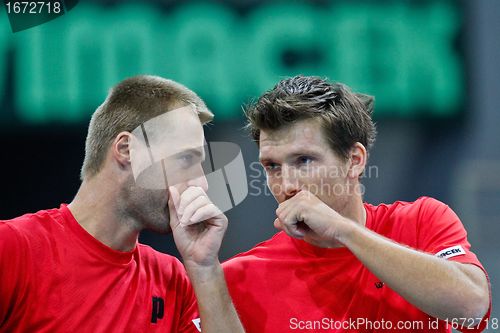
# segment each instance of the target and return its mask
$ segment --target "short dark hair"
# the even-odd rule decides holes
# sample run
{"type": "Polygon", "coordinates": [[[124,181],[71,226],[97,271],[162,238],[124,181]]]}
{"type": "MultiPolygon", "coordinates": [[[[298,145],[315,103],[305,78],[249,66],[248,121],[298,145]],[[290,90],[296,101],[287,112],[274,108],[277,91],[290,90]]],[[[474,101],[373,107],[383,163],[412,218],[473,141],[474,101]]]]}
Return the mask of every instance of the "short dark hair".
{"type": "Polygon", "coordinates": [[[118,134],[123,131],[132,131],[141,124],[148,120],[171,110],[173,106],[178,107],[192,104],[196,107],[201,123],[205,123],[213,119],[213,115],[207,108],[204,102],[192,91],[186,87],[174,81],[151,75],[140,75],[123,80],[111,89],[104,103],[98,107],[92,116],[89,126],[85,148],[85,156],[80,177],[82,181],[87,177],[91,177],[99,172],[103,164],[108,150],[111,143],[118,134]]]}
{"type": "Polygon", "coordinates": [[[247,127],[250,131],[254,140],[259,144],[260,130],[277,130],[301,120],[314,118],[319,119],[325,136],[334,152],[344,159],[348,158],[350,150],[356,142],[360,142],[369,150],[375,141],[376,133],[375,125],[372,119],[374,100],[372,96],[352,92],[348,87],[340,83],[331,83],[324,79],[314,76],[304,76],[300,75],[282,80],[272,89],[266,92],[255,102],[246,107],[245,114],[248,122],[247,127]]]}

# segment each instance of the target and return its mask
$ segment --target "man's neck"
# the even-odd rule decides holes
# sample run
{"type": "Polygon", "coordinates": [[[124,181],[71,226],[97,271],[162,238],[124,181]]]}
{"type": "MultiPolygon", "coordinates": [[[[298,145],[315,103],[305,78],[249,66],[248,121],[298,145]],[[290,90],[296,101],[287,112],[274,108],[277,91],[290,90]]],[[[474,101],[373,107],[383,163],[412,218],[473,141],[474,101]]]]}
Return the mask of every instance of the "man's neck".
{"type": "Polygon", "coordinates": [[[68,207],[79,224],[91,235],[102,243],[115,250],[125,252],[131,251],[135,248],[138,238],[140,230],[130,221],[123,217],[119,212],[118,203],[120,199],[117,195],[120,191],[116,189],[115,184],[110,184],[97,175],[92,178],[83,182],[77,194],[68,207]]]}
{"type": "Polygon", "coordinates": [[[356,196],[352,203],[351,202],[352,207],[350,207],[348,215],[344,216],[359,224],[362,226],[366,226],[366,211],[364,205],[363,200],[361,196],[356,196]]]}
{"type": "Polygon", "coordinates": [[[329,206],[335,210],[341,215],[362,226],[366,226],[366,211],[364,206],[363,199],[359,187],[362,185],[358,183],[352,186],[358,187],[351,196],[344,198],[343,203],[339,206],[335,207],[333,204],[329,206]]]}
{"type": "MultiPolygon", "coordinates": [[[[347,201],[342,212],[337,212],[346,218],[362,226],[365,226],[367,218],[362,196],[360,195],[354,195],[351,200],[347,201]]],[[[343,247],[344,245],[339,242],[335,242],[332,248],[343,247]]]]}

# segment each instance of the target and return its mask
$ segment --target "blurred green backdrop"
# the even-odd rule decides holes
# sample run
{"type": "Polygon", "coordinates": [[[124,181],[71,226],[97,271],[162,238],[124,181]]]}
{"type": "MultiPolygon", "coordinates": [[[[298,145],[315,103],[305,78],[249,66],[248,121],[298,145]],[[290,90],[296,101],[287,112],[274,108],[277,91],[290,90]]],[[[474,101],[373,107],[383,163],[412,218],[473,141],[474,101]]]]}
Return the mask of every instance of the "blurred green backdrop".
{"type": "Polygon", "coordinates": [[[338,1],[306,2],[264,2],[244,7],[231,2],[173,2],[164,7],[161,3],[125,1],[118,3],[81,2],[76,8],[62,17],[34,28],[13,34],[5,19],[0,23],[0,91],[6,91],[6,86],[12,86],[12,95],[4,96],[0,101],[13,106],[10,113],[0,113],[1,124],[24,123],[38,124],[56,122],[66,123],[85,122],[106,95],[107,90],[125,77],[141,73],[152,73],[174,79],[188,86],[202,96],[220,120],[241,116],[241,104],[269,89],[282,77],[301,73],[325,76],[348,84],[356,90],[376,96],[376,117],[450,117],[461,113],[464,93],[463,58],[460,49],[460,36],[463,20],[459,3],[455,1],[338,1]],[[5,75],[9,67],[12,75],[5,75]]]}

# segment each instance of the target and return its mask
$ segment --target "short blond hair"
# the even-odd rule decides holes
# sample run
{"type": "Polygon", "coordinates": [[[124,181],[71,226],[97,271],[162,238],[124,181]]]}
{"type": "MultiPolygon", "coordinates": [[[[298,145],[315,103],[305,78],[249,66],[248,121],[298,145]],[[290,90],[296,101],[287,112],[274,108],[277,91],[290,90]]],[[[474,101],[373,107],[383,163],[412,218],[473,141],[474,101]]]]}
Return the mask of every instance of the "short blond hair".
{"type": "Polygon", "coordinates": [[[96,175],[102,167],[110,145],[119,133],[125,131],[132,131],[146,121],[180,106],[192,104],[196,107],[201,123],[205,124],[213,119],[213,115],[198,95],[186,87],[174,81],[155,76],[141,75],[125,79],[112,88],[103,104],[96,109],[90,121],[85,147],[85,156],[80,177],[82,181],[86,178],[96,175]]]}

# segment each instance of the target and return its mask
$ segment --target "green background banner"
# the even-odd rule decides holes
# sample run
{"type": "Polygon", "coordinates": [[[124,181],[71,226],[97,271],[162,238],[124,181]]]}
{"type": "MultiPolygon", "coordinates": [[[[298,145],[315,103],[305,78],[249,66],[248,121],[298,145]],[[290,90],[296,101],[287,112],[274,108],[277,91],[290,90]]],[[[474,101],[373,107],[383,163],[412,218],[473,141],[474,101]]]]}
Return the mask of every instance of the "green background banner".
{"type": "Polygon", "coordinates": [[[124,78],[139,73],[150,73],[174,79],[190,87],[204,98],[219,120],[241,117],[241,106],[271,87],[282,77],[296,74],[317,75],[346,83],[356,90],[376,96],[376,117],[453,117],[461,113],[465,86],[462,54],[457,46],[462,24],[459,2],[435,1],[418,2],[406,1],[363,2],[333,1],[321,4],[266,2],[243,12],[231,5],[206,2],[191,4],[180,3],[166,8],[159,5],[127,2],[116,5],[81,3],[63,17],[39,26],[13,34],[5,20],[0,23],[0,91],[10,91],[0,101],[5,106],[0,114],[0,122],[4,124],[20,123],[33,124],[87,122],[90,115],[103,100],[109,88],[124,78]]]}

